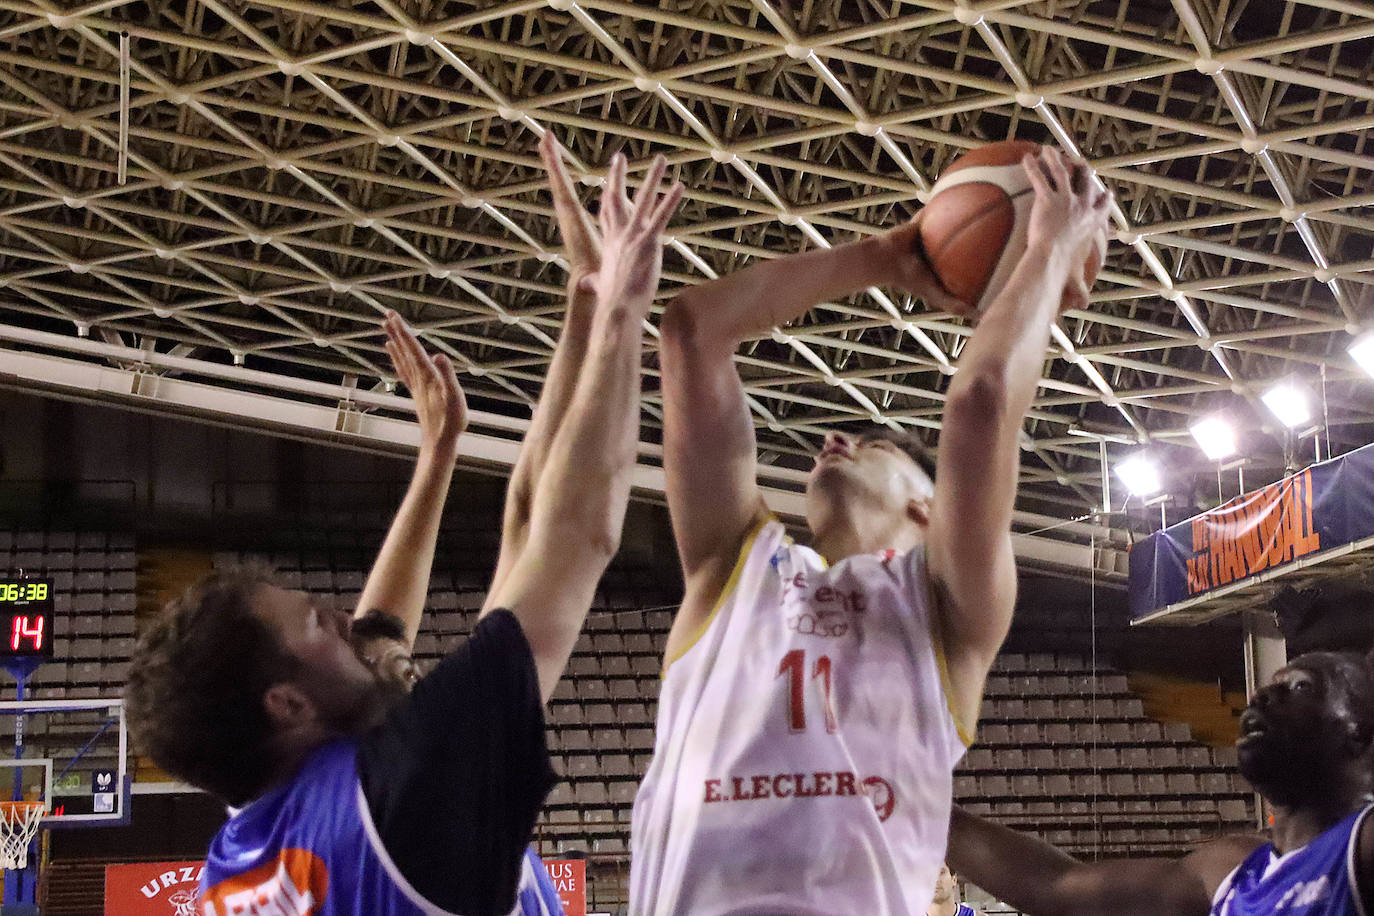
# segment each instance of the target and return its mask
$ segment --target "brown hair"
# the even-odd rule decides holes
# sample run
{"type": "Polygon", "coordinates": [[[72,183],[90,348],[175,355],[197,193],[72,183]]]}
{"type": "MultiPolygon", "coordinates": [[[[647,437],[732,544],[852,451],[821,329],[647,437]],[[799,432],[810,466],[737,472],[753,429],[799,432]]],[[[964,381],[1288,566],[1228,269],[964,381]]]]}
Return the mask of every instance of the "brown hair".
{"type": "Polygon", "coordinates": [[[167,605],[138,642],[125,695],[135,744],[165,771],[236,806],[247,803],[270,784],[280,763],[272,744],[273,726],[262,701],[268,687],[293,677],[299,662],[285,650],[269,625],[252,612],[252,596],[259,587],[272,584],[269,571],[259,567],[237,567],[209,574],[167,605]]]}

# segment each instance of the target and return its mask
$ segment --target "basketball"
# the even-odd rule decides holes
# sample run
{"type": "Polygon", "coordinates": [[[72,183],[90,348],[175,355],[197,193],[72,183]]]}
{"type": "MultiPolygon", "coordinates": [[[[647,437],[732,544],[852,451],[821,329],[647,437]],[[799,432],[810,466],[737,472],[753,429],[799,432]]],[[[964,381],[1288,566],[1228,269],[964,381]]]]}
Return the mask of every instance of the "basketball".
{"type": "MultiPolygon", "coordinates": [[[[921,221],[920,238],[927,260],[946,291],[973,306],[976,315],[1002,290],[1024,251],[1033,190],[1021,161],[1026,154],[1038,155],[1041,145],[1026,141],[1003,141],[983,146],[961,155],[946,169],[935,184],[921,221]]],[[[1090,287],[1105,257],[1105,238],[1099,238],[1085,254],[1084,279],[1090,287]]]]}

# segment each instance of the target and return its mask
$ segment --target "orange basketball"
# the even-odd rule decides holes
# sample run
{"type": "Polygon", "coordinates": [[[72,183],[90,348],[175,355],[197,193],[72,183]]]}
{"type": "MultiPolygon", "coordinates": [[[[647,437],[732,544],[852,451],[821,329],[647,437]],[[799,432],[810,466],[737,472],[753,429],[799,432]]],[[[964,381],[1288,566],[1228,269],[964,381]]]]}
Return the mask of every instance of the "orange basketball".
{"type": "MultiPolygon", "coordinates": [[[[925,255],[946,291],[982,311],[1002,289],[1025,250],[1027,224],[1034,193],[1021,161],[1026,154],[1038,155],[1041,145],[1025,141],[1006,141],[989,144],[965,153],[948,166],[934,186],[921,223],[920,234],[925,255]]],[[[1105,257],[1105,239],[1101,239],[1085,253],[1084,278],[1090,287],[1105,257]]]]}

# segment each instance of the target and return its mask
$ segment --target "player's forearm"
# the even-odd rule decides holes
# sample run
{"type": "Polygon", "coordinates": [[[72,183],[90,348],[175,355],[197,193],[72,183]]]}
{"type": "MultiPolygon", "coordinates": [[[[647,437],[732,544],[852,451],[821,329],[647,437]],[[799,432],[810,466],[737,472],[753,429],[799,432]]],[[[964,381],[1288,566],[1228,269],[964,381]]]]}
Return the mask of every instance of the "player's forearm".
{"type": "Polygon", "coordinates": [[[570,549],[586,548],[608,561],[617,548],[629,490],[629,476],[636,454],[641,379],[642,311],[618,304],[598,308],[591,329],[592,342],[568,412],[552,444],[548,461],[539,479],[532,507],[531,525],[543,524],[562,529],[577,542],[568,544],[570,549]]]}
{"type": "Polygon", "coordinates": [[[1061,883],[1080,863],[1047,843],[977,817],[956,806],[952,813],[947,859],[952,870],[1029,916],[1061,916],[1069,911],[1057,892],[1061,883]]]}
{"type": "Polygon", "coordinates": [[[404,625],[407,639],[413,643],[421,622],[442,513],[455,465],[454,459],[422,449],[408,490],[393,521],[359,599],[357,614],[379,610],[397,617],[404,625]]]}
{"type": "Polygon", "coordinates": [[[642,314],[623,308],[607,309],[598,312],[593,327],[593,338],[570,409],[552,445],[550,457],[537,483],[530,521],[528,546],[499,590],[493,590],[487,605],[511,608],[519,620],[536,659],[542,694],[547,700],[562,673],[587,614],[597,584],[618,547],[628,497],[638,429],[642,314]]]}
{"type": "Polygon", "coordinates": [[[817,249],[757,263],[732,274],[683,290],[669,308],[687,312],[681,324],[708,338],[733,345],[767,334],[772,328],[787,324],[823,302],[844,297],[889,280],[883,238],[875,237],[828,249],[817,249]]]}
{"type": "Polygon", "coordinates": [[[492,585],[493,591],[498,587],[526,542],[535,485],[547,462],[553,441],[568,411],[573,397],[579,369],[587,351],[594,311],[594,295],[570,289],[563,328],[507,489],[502,531],[502,547],[492,585]]]}
{"type": "MultiPolygon", "coordinates": [[[[960,406],[961,395],[975,388],[999,398],[1003,425],[1014,432],[1032,402],[1042,371],[1051,327],[1057,316],[1064,286],[1068,278],[1069,256],[1057,246],[1049,245],[1042,248],[1028,249],[1002,291],[988,306],[960,359],[957,373],[947,395],[953,410],[960,406]]],[[[972,421],[985,425],[987,417],[979,416],[972,421]]],[[[960,417],[951,418],[947,409],[945,424],[960,417]]]]}

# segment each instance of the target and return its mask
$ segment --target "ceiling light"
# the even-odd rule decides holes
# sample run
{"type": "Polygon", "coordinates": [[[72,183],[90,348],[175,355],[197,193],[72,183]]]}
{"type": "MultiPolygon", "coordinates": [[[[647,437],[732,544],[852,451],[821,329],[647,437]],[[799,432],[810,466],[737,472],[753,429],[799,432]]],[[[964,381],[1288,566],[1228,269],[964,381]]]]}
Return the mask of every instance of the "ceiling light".
{"type": "Polygon", "coordinates": [[[1189,430],[1199,447],[1211,461],[1223,461],[1237,452],[1237,440],[1235,426],[1222,415],[1215,414],[1199,420],[1189,426],[1189,430]]]}
{"type": "Polygon", "coordinates": [[[1162,483],[1159,466],[1155,460],[1146,453],[1137,453],[1116,464],[1115,473],[1133,496],[1147,497],[1159,492],[1162,488],[1162,483]]]}
{"type": "Polygon", "coordinates": [[[1297,428],[1308,422],[1312,417],[1312,409],[1308,393],[1303,387],[1291,380],[1284,380],[1273,385],[1260,396],[1265,405],[1283,425],[1289,428],[1297,428]]]}
{"type": "Polygon", "coordinates": [[[1369,331],[1356,338],[1347,350],[1348,356],[1370,376],[1374,378],[1374,331],[1369,331]]]}

